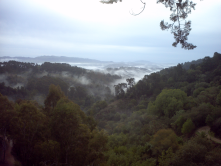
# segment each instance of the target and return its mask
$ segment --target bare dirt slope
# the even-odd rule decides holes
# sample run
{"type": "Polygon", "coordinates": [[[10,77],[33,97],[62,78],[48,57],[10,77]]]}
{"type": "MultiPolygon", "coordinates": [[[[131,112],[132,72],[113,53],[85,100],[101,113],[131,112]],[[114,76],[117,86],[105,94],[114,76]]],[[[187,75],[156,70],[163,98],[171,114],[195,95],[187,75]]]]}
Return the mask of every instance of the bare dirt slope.
{"type": "Polygon", "coordinates": [[[209,126],[205,126],[200,128],[196,131],[199,132],[205,132],[205,133],[207,136],[207,138],[217,143],[220,143],[221,145],[221,139],[216,138],[209,135],[210,127],[209,126]]]}

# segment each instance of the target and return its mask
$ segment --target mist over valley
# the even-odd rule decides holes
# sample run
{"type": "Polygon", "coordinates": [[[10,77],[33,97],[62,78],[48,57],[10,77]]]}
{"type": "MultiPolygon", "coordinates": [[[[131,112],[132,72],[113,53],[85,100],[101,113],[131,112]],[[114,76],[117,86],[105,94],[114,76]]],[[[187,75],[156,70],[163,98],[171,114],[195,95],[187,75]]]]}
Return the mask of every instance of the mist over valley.
{"type": "Polygon", "coordinates": [[[159,0],[155,1],[137,0],[39,0],[0,0],[0,166],[221,166],[221,47],[220,0],[207,1],[197,0],[159,0]]]}
{"type": "Polygon", "coordinates": [[[115,85],[122,83],[127,83],[125,79],[134,78],[135,83],[144,78],[144,76],[161,70],[172,65],[173,64],[158,64],[147,61],[125,62],[102,61],[96,60],[72,57],[44,56],[34,58],[24,57],[0,57],[1,66],[3,70],[0,74],[0,82],[3,87],[11,87],[11,92],[1,92],[4,94],[8,94],[9,99],[14,100],[19,98],[28,99],[32,98],[43,106],[50,84],[59,85],[64,93],[73,99],[74,97],[77,104],[84,105],[85,100],[82,104],[82,98],[85,98],[85,96],[92,97],[94,101],[99,100],[111,100],[115,94],[115,85]]]}
{"type": "MultiPolygon", "coordinates": [[[[78,142],[81,142],[81,137],[90,141],[86,150],[81,153],[74,148],[71,153],[75,151],[74,155],[85,156],[82,153],[93,153],[94,146],[107,147],[103,151],[99,152],[102,155],[109,155],[108,159],[103,158],[107,163],[112,162],[119,158],[118,152],[123,152],[126,161],[130,160],[129,153],[137,155],[137,162],[143,161],[140,155],[148,155],[152,158],[147,158],[143,163],[153,162],[153,166],[157,166],[157,162],[156,158],[162,154],[169,147],[173,147],[174,151],[173,155],[179,156],[179,153],[187,153],[181,148],[188,148],[192,151],[192,145],[199,144],[204,147],[204,144],[193,142],[199,140],[199,142],[206,141],[211,151],[202,154],[209,155],[213,152],[213,146],[216,142],[212,143],[205,139],[207,137],[194,136],[195,128],[200,131],[205,128],[207,133],[210,129],[217,135],[211,139],[221,141],[220,130],[219,131],[221,113],[220,115],[221,92],[220,88],[221,80],[221,54],[215,52],[212,58],[208,57],[180,64],[174,66],[170,64],[159,64],[148,62],[100,62],[93,60],[87,60],[87,62],[74,61],[59,63],[59,61],[53,62],[28,62],[16,61],[12,58],[1,60],[0,65],[0,109],[0,119],[9,119],[6,121],[0,121],[0,123],[10,122],[10,126],[16,126],[9,131],[13,134],[20,130],[20,126],[27,123],[33,129],[27,132],[37,131],[40,136],[47,126],[49,131],[53,127],[51,138],[60,141],[56,136],[61,135],[62,141],[70,139],[74,146],[76,142],[71,139],[76,139],[76,134],[68,134],[77,131],[78,142]],[[166,139],[167,147],[158,152],[158,141],[166,139]],[[188,142],[183,143],[188,135],[193,135],[188,142]],[[20,118],[18,122],[20,124],[18,127],[13,118],[20,118]],[[40,129],[38,132],[38,124],[41,124],[40,129]],[[110,157],[114,154],[114,159],[110,157]]],[[[43,140],[48,138],[48,134],[46,131],[42,137],[33,145],[34,149],[29,153],[33,156],[37,154],[42,157],[46,156],[38,153],[51,146],[59,149],[55,152],[59,152],[60,145],[54,140],[43,140]]],[[[21,146],[22,141],[19,141],[14,144],[12,150],[17,150],[16,148],[21,146]]],[[[216,163],[220,158],[216,157],[214,162],[205,160],[206,163],[216,163]]],[[[27,158],[21,157],[19,161],[24,162],[27,158]]],[[[54,150],[49,148],[50,155],[54,150]]],[[[182,158],[178,158],[178,162],[182,160],[182,158]]],[[[33,158],[33,162],[39,162],[33,158]]],[[[176,163],[177,159],[172,162],[176,163]]],[[[24,145],[29,142],[27,140],[24,145]]]]}
{"type": "Polygon", "coordinates": [[[91,59],[73,57],[57,56],[41,56],[33,58],[27,57],[0,57],[0,62],[15,61],[23,62],[36,63],[40,65],[45,62],[56,63],[64,63],[68,64],[72,66],[75,66],[86,69],[107,74],[115,75],[119,75],[120,76],[124,79],[131,78],[135,78],[136,81],[138,81],[144,77],[144,76],[161,70],[168,67],[174,66],[177,64],[173,63],[155,63],[147,61],[122,62],[104,61],[102,61],[91,59]]]}

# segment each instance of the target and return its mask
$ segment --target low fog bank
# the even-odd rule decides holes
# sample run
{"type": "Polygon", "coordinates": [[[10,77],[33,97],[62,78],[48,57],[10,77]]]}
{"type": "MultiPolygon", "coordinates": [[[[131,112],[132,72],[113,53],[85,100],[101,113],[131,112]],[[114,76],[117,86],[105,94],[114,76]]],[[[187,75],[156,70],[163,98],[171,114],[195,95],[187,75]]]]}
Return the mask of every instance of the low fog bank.
{"type": "Polygon", "coordinates": [[[100,100],[111,100],[114,96],[113,92],[112,87],[115,81],[121,79],[122,77],[116,75],[106,74],[103,72],[99,72],[78,67],[63,63],[52,63],[46,62],[40,65],[33,63],[27,63],[15,61],[10,61],[6,62],[0,62],[0,93],[7,96],[11,100],[23,99],[34,100],[43,105],[46,97],[49,91],[50,84],[59,85],[61,89],[65,94],[67,96],[78,104],[84,107],[89,107],[93,103],[100,100]]]}
{"type": "MultiPolygon", "coordinates": [[[[90,63],[88,62],[84,63],[77,62],[75,63],[71,62],[66,64],[70,64],[69,65],[87,69],[88,72],[97,72],[105,74],[116,75],[120,76],[122,78],[117,80],[113,83],[113,82],[110,83],[111,85],[120,83],[125,82],[127,78],[135,78],[136,82],[140,80],[146,75],[156,72],[168,67],[174,66],[177,64],[172,64],[166,63],[164,64],[160,63],[158,64],[147,61],[127,62],[118,62],[120,63],[112,62],[102,62],[98,63],[96,60],[96,62],[90,63]]],[[[15,75],[14,75],[6,73],[7,74],[0,74],[0,82],[5,82],[5,86],[10,86],[14,88],[24,86],[26,85],[28,76],[33,71],[29,70],[24,73],[15,75]],[[14,83],[10,80],[17,80],[14,83]],[[17,77],[15,78],[12,77],[17,77]]],[[[80,84],[87,85],[91,83],[91,79],[90,81],[85,75],[77,76],[65,71],[53,73],[49,73],[48,71],[41,71],[43,72],[35,73],[34,77],[39,78],[45,76],[60,77],[64,79],[71,80],[80,84]]],[[[18,60],[19,58],[18,59],[14,58],[6,58],[0,60],[6,62],[12,60],[18,60]]],[[[44,63],[36,63],[40,65],[44,63]]],[[[109,88],[113,89],[112,87],[109,88]]]]}
{"type": "Polygon", "coordinates": [[[85,58],[71,57],[49,55],[43,55],[45,56],[40,56],[32,58],[30,57],[10,57],[8,56],[0,57],[0,62],[16,61],[20,62],[24,62],[35,63],[40,65],[44,63],[44,62],[57,63],[66,63],[71,65],[72,66],[83,67],[81,68],[92,70],[102,70],[107,68],[111,68],[130,67],[143,68],[155,71],[158,68],[164,68],[177,65],[176,63],[159,63],[142,60],[131,62],[119,62],[107,61],[103,61],[92,59],[85,58]]]}
{"type": "Polygon", "coordinates": [[[93,66],[92,64],[78,64],[78,67],[80,67],[92,70],[106,74],[117,75],[122,77],[122,79],[116,81],[114,84],[122,83],[125,82],[126,84],[126,79],[131,78],[135,78],[136,83],[137,82],[142,79],[145,75],[148,75],[152,73],[157,72],[161,70],[172,66],[176,66],[178,64],[168,63],[159,63],[159,64],[146,61],[139,61],[135,62],[126,62],[128,63],[123,62],[119,63],[101,64],[97,64],[93,66]]]}
{"type": "Polygon", "coordinates": [[[80,67],[105,74],[116,75],[120,76],[121,78],[109,83],[108,87],[111,89],[111,93],[114,94],[115,91],[114,86],[120,83],[127,83],[126,80],[126,79],[130,78],[134,78],[135,80],[135,82],[137,82],[142,79],[146,75],[148,75],[152,73],[157,72],[161,70],[172,66],[176,66],[178,64],[168,63],[160,63],[158,64],[147,61],[138,61],[136,62],[127,62],[114,63],[114,62],[107,64],[109,63],[98,63],[94,64],[88,63],[68,63],[71,65],[80,67]]]}
{"type": "MultiPolygon", "coordinates": [[[[176,66],[178,64],[172,63],[154,63],[147,61],[124,62],[119,62],[101,61],[89,59],[79,58],[49,56],[42,56],[34,58],[20,57],[4,57],[0,58],[1,63],[2,61],[6,62],[12,60],[23,62],[20,60],[28,61],[28,60],[39,65],[43,64],[45,59],[46,60],[50,60],[51,63],[66,63],[72,66],[76,66],[82,68],[92,71],[99,72],[105,74],[117,75],[122,77],[121,82],[126,82],[124,81],[128,78],[133,78],[137,81],[141,80],[145,75],[149,75],[150,74],[172,66],[176,66]],[[63,61],[57,62],[62,59],[63,57],[63,61]],[[71,60],[68,63],[67,60],[71,60]]],[[[88,78],[82,77],[75,78],[75,80],[82,83],[83,84],[89,84],[90,81],[86,79],[88,78]]],[[[49,73],[45,71],[44,72],[36,74],[36,77],[39,78],[45,76],[47,76],[49,73]]],[[[64,72],[58,76],[66,77],[70,77],[70,74],[64,72]]],[[[0,76],[0,81],[5,79],[0,76]]],[[[57,76],[57,74],[50,74],[52,76],[57,76]]],[[[6,80],[6,85],[9,85],[7,81],[6,80]]],[[[14,88],[17,85],[13,85],[14,88]]]]}
{"type": "Polygon", "coordinates": [[[92,100],[101,100],[110,99],[114,96],[115,90],[114,85],[118,85],[120,83],[127,83],[126,79],[130,78],[134,78],[136,83],[140,80],[146,75],[156,72],[168,67],[174,66],[177,64],[160,64],[152,63],[147,61],[127,62],[128,63],[122,62],[118,63],[110,62],[95,62],[91,63],[87,62],[82,63],[78,62],[74,63],[73,62],[67,63],[48,63],[50,62],[42,63],[27,63],[15,61],[11,61],[7,62],[1,62],[1,66],[0,83],[5,83],[1,85],[6,94],[8,90],[7,87],[15,88],[10,90],[11,91],[9,96],[13,98],[34,98],[39,104],[43,105],[45,98],[48,93],[50,83],[51,84],[59,85],[66,95],[69,96],[78,102],[83,104],[87,97],[87,103],[90,99],[89,96],[93,96],[95,98],[92,100]]]}

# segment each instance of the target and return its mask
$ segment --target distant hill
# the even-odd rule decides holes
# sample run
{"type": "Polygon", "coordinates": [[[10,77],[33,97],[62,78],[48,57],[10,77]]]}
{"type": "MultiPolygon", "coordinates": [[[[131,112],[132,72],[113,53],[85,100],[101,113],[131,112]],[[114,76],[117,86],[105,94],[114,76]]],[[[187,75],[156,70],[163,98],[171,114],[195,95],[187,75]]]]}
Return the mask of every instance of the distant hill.
{"type": "MultiPolygon", "coordinates": [[[[196,65],[196,66],[200,64],[201,63],[203,63],[203,60],[206,58],[201,58],[203,59],[194,60],[190,62],[186,62],[181,64],[183,69],[188,70],[189,70],[191,65],[196,65]]],[[[215,52],[213,56],[213,57],[216,56],[221,56],[221,54],[216,52],[215,52]]]]}
{"type": "Polygon", "coordinates": [[[15,57],[3,56],[5,57],[0,57],[0,60],[1,62],[6,61],[13,60],[25,62],[39,63],[50,62],[63,63],[61,62],[68,63],[113,63],[110,61],[102,61],[91,59],[83,58],[73,57],[57,56],[39,56],[34,58],[28,57],[15,57]]]}
{"type": "Polygon", "coordinates": [[[197,65],[203,62],[203,59],[197,59],[199,60],[194,60],[190,62],[186,62],[183,64],[181,64],[183,68],[183,69],[188,70],[190,69],[190,67],[192,64],[197,65]]]}

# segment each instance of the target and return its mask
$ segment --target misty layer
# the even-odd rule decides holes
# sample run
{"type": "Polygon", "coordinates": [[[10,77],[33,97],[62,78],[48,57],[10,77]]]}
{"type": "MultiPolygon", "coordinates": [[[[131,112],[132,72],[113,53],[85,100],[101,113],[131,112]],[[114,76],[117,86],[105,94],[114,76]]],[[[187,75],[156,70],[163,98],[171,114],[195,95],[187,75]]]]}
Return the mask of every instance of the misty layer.
{"type": "Polygon", "coordinates": [[[102,99],[110,100],[113,96],[113,89],[111,88],[116,81],[122,78],[116,75],[106,74],[85,69],[63,63],[62,64],[56,63],[52,63],[46,62],[40,65],[33,63],[27,63],[12,61],[7,62],[0,62],[0,87],[2,95],[7,95],[10,99],[15,100],[20,98],[25,99],[34,98],[38,103],[42,104],[48,92],[50,84],[59,85],[62,91],[73,100],[80,105],[86,107],[92,103],[97,100],[102,99]]]}

